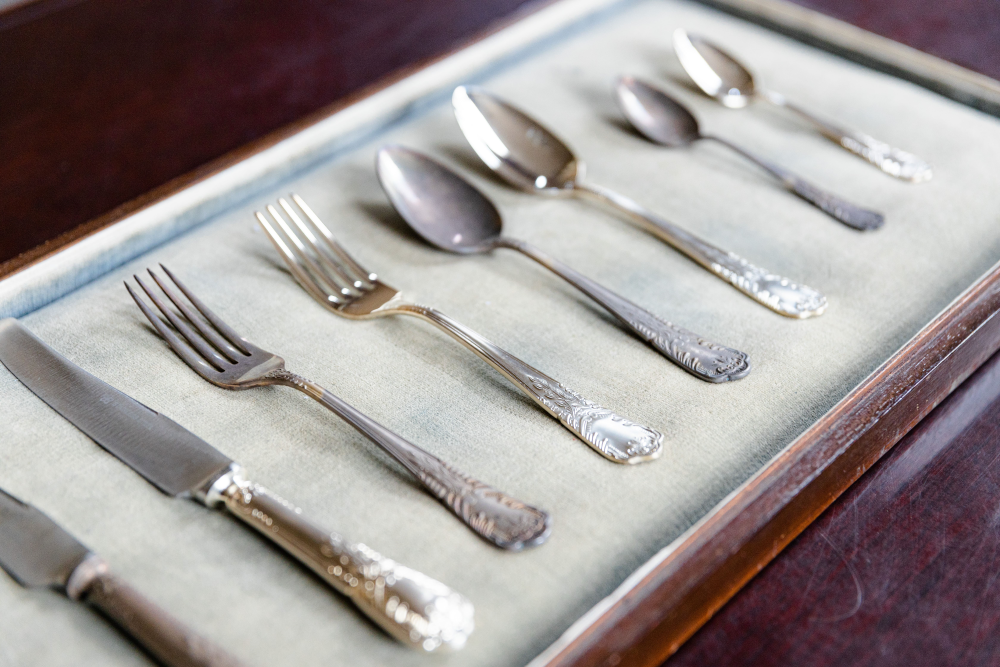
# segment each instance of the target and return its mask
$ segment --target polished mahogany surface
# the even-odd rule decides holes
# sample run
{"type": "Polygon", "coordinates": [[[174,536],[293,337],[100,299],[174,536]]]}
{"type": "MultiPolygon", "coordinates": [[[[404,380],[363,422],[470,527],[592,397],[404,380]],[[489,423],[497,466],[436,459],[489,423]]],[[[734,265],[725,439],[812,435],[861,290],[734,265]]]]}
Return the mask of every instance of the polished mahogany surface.
{"type": "Polygon", "coordinates": [[[835,666],[1000,665],[1000,358],[997,354],[941,404],[718,613],[665,664],[669,667],[714,665],[741,666],[835,666]]]}
{"type": "Polygon", "coordinates": [[[280,0],[38,0],[0,15],[0,148],[0,263],[22,253],[245,144],[338,100],[388,75],[452,50],[496,22],[531,3],[527,0],[309,0],[286,2],[280,0]]]}

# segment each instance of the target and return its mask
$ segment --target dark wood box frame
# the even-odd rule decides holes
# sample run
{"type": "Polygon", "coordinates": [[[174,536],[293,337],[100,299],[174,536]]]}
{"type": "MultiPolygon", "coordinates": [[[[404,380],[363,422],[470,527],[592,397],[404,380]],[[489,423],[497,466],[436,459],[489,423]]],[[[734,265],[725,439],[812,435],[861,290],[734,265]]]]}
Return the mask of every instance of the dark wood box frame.
{"type": "MultiPolygon", "coordinates": [[[[659,665],[943,399],[1000,348],[1000,264],[985,275],[854,390],[754,476],[645,567],[645,576],[617,594],[585,628],[572,629],[548,651],[546,664],[559,667],[601,665],[659,665]]],[[[1000,116],[1000,82],[806,9],[777,0],[699,0],[704,3],[873,68],[913,82],[993,115],[1000,116]]],[[[11,275],[247,157],[439,60],[444,56],[410,67],[354,95],[140,197],[25,256],[0,265],[0,278],[11,275]]],[[[500,24],[474,42],[504,27],[500,24]]]]}

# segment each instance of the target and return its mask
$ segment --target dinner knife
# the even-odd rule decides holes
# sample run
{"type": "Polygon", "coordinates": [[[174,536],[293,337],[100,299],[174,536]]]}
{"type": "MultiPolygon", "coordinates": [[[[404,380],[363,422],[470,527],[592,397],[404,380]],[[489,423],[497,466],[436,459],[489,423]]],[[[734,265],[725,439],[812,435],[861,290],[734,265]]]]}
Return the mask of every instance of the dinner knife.
{"type": "Polygon", "coordinates": [[[29,389],[97,443],[169,496],[193,498],[210,508],[223,507],[267,537],[322,578],[396,639],[411,647],[426,651],[461,649],[473,629],[473,606],[466,598],[436,580],[390,560],[365,545],[349,543],[338,534],[322,530],[302,517],[301,509],[258,484],[248,480],[240,466],[189,431],[76,366],[36,337],[15,318],[0,319],[0,361],[29,389]]]}
{"type": "Polygon", "coordinates": [[[169,667],[241,667],[241,662],[188,628],[112,573],[103,559],[92,552],[43,513],[0,489],[0,566],[16,581],[27,588],[50,587],[65,593],[71,600],[83,602],[98,609],[161,663],[169,667]]]}

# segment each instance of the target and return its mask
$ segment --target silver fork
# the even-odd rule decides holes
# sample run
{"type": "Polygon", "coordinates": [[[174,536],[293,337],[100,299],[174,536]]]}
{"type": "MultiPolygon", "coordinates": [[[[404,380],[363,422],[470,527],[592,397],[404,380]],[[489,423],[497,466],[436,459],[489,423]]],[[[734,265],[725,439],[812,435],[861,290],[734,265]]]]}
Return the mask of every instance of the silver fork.
{"type": "Polygon", "coordinates": [[[433,308],[406,301],[400,292],[379,280],[376,274],[364,270],[334,238],[326,226],[297,193],[290,196],[311,224],[307,224],[284,197],[277,202],[301,234],[296,233],[272,204],[266,208],[281,234],[259,210],[255,214],[293,275],[305,290],[332,312],[350,319],[366,319],[399,314],[414,316],[435,325],[482,358],[562,424],[603,456],[614,462],[634,464],[658,458],[662,451],[662,434],[648,427],[633,423],[588,400],[494,344],[482,336],[433,308]]]}
{"type": "Polygon", "coordinates": [[[480,536],[504,549],[517,550],[544,542],[550,531],[550,519],[547,513],[516,500],[494,488],[464,474],[371,419],[319,385],[287,370],[281,357],[257,347],[238,334],[210,310],[161,263],[161,268],[189,302],[190,307],[171,285],[150,269],[149,273],[165,295],[182,315],[178,315],[137,276],[132,276],[173,328],[163,321],[126,282],[129,293],[154,327],[184,362],[203,378],[220,387],[235,389],[272,385],[293,387],[314,399],[336,414],[392,456],[411,472],[426,489],[480,536]]]}

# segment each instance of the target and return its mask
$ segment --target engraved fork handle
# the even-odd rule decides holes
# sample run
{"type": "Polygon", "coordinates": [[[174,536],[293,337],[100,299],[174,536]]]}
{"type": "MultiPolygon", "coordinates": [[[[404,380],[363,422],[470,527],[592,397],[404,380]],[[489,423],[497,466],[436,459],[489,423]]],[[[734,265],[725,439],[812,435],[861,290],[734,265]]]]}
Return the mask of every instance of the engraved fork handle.
{"type": "Polygon", "coordinates": [[[245,478],[239,467],[235,466],[216,481],[206,495],[205,503],[212,507],[222,502],[230,512],[260,532],[322,578],[334,589],[348,598],[366,615],[403,644],[425,651],[461,649],[474,626],[472,604],[464,597],[438,581],[386,558],[363,544],[350,544],[340,535],[322,530],[305,520],[295,505],[245,478]]]}
{"type": "Polygon", "coordinates": [[[406,467],[435,497],[476,533],[499,547],[514,551],[543,543],[550,533],[550,517],[546,512],[523,503],[484,483],[466,475],[376,422],[321,386],[294,373],[282,369],[269,374],[276,381],[295,388],[310,396],[339,416],[406,467]]]}
{"type": "Polygon", "coordinates": [[[662,434],[650,428],[633,423],[586,399],[496,345],[484,337],[433,308],[412,304],[400,304],[397,310],[420,318],[435,325],[463,344],[492,366],[563,425],[606,458],[617,463],[635,464],[657,458],[662,452],[662,434]]]}
{"type": "Polygon", "coordinates": [[[685,329],[660,319],[653,314],[523,241],[502,236],[496,245],[519,251],[555,273],[590,297],[615,316],[638,337],[647,342],[666,357],[700,379],[712,382],[720,382],[739,379],[747,375],[751,369],[745,353],[710,342],[685,329]]]}
{"type": "Polygon", "coordinates": [[[769,91],[763,91],[763,97],[774,105],[786,108],[814,125],[827,137],[847,150],[865,159],[883,171],[899,179],[914,182],[929,180],[933,174],[932,168],[924,161],[912,154],[893,147],[864,133],[843,128],[820,118],[801,107],[788,101],[783,95],[769,91]]]}
{"type": "Polygon", "coordinates": [[[853,228],[864,231],[877,229],[883,225],[885,219],[882,214],[853,204],[816,186],[783,168],[759,157],[743,148],[724,139],[713,135],[703,135],[703,138],[715,141],[731,149],[767,171],[788,189],[803,199],[814,205],[832,217],[853,228]]]}
{"type": "Polygon", "coordinates": [[[242,667],[243,663],[187,627],[111,572],[104,560],[91,553],[73,572],[67,586],[67,594],[71,599],[80,600],[100,611],[140,644],[162,664],[171,667],[242,667]]]}
{"type": "Polygon", "coordinates": [[[821,315],[827,304],[826,297],[806,285],[800,285],[752,264],[734,253],[722,250],[645,209],[632,200],[611,190],[597,185],[579,183],[573,191],[582,197],[608,205],[626,214],[646,229],[717,276],[760,303],[783,315],[794,318],[804,318],[821,315]]]}

